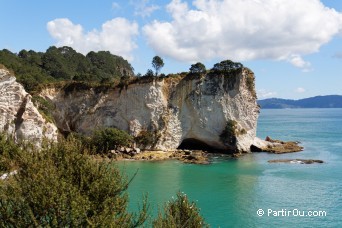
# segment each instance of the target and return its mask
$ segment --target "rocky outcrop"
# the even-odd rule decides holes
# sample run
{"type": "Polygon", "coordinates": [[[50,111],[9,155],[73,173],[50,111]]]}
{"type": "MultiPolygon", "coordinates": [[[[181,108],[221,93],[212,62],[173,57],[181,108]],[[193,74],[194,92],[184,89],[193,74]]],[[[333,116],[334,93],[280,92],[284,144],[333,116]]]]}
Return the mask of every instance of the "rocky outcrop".
{"type": "Polygon", "coordinates": [[[153,142],[147,147],[165,150],[174,150],[185,142],[189,145],[199,143],[213,149],[234,152],[248,152],[255,138],[257,121],[259,110],[256,101],[254,86],[254,75],[248,68],[243,68],[228,75],[211,73],[206,75],[189,75],[185,77],[171,77],[148,80],[140,80],[123,88],[116,87],[101,89],[77,86],[60,89],[45,89],[40,95],[53,103],[56,108],[53,114],[58,128],[63,132],[70,132],[74,131],[86,134],[91,133],[95,128],[114,127],[127,131],[133,136],[137,136],[143,132],[153,132],[154,137],[153,142]]]}
{"type": "Polygon", "coordinates": [[[262,140],[258,138],[255,138],[253,143],[251,147],[251,151],[254,152],[267,152],[277,154],[290,153],[303,151],[303,147],[299,145],[299,142],[291,141],[284,141],[271,139],[268,135],[265,140],[262,140]]]}
{"type": "Polygon", "coordinates": [[[1,67],[0,70],[0,132],[5,132],[14,136],[16,141],[25,140],[39,146],[44,138],[55,141],[57,140],[58,131],[55,125],[46,121],[42,116],[34,105],[31,100],[31,95],[26,92],[21,84],[17,83],[15,77],[5,68],[1,67]]]}
{"type": "Polygon", "coordinates": [[[116,161],[125,160],[138,160],[151,161],[174,160],[178,160],[184,163],[193,164],[209,164],[209,154],[203,151],[178,150],[170,151],[147,150],[141,151],[137,148],[126,148],[122,147],[122,148],[118,147],[117,149],[109,151],[107,154],[102,154],[102,157],[94,156],[98,159],[118,160],[116,161]]]}

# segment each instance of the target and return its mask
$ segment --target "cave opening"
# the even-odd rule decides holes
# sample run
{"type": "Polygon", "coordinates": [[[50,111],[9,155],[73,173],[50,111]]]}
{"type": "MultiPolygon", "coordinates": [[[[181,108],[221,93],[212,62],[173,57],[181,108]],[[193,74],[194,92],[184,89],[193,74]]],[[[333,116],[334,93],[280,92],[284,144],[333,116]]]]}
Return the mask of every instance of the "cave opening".
{"type": "Polygon", "coordinates": [[[177,149],[196,150],[200,150],[210,152],[217,152],[221,150],[209,145],[202,141],[192,138],[186,138],[188,139],[184,139],[177,149]]]}

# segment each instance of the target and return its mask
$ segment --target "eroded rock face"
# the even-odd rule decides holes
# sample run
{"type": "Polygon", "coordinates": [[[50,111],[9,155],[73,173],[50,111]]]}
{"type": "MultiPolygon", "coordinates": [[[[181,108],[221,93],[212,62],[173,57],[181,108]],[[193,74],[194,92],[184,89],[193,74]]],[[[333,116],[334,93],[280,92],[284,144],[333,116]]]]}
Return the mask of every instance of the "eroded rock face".
{"type": "Polygon", "coordinates": [[[124,89],[114,88],[109,88],[105,90],[89,89],[77,89],[70,91],[55,89],[46,89],[40,95],[53,102],[56,107],[54,115],[58,128],[65,132],[74,131],[87,134],[91,133],[94,129],[104,127],[115,127],[128,131],[131,135],[136,136],[142,131],[151,131],[155,133],[155,142],[150,147],[165,150],[175,149],[186,139],[198,140],[213,148],[225,151],[249,151],[255,137],[259,107],[257,106],[254,88],[248,85],[248,77],[254,79],[254,75],[250,70],[243,68],[238,72],[229,76],[209,74],[201,77],[169,78],[153,80],[149,82],[134,83],[124,89]],[[235,129],[237,134],[233,136],[233,140],[223,140],[222,133],[229,121],[236,121],[235,129]]]}
{"type": "Polygon", "coordinates": [[[56,141],[58,133],[57,128],[54,124],[50,123],[45,120],[31,101],[31,96],[26,92],[21,84],[17,83],[15,78],[7,69],[0,69],[0,132],[5,132],[14,136],[17,141],[26,140],[38,146],[39,147],[44,137],[50,140],[56,141]]]}

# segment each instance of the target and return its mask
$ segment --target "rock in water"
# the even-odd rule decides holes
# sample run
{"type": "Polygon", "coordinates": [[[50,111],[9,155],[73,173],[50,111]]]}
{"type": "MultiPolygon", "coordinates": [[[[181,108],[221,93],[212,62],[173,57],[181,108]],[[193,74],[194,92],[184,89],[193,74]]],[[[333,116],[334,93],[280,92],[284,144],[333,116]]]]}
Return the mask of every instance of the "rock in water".
{"type": "Polygon", "coordinates": [[[270,160],[267,162],[272,163],[282,163],[299,164],[310,164],[319,163],[323,163],[325,162],[321,160],[307,159],[279,159],[275,160],[270,160]]]}
{"type": "Polygon", "coordinates": [[[42,116],[34,105],[31,100],[31,95],[26,92],[21,84],[17,83],[15,77],[7,69],[1,68],[0,71],[0,132],[4,132],[14,136],[17,142],[22,140],[30,142],[39,147],[41,144],[44,137],[50,140],[57,141],[57,137],[58,133],[57,128],[53,123],[50,123],[46,120],[42,116]]]}

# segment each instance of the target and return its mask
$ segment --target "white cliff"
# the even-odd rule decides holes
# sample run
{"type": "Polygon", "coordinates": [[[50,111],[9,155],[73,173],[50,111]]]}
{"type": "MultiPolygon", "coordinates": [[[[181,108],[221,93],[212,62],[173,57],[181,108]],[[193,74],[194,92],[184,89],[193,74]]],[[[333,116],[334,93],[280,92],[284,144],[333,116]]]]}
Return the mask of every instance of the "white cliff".
{"type": "MultiPolygon", "coordinates": [[[[256,101],[254,86],[248,84],[254,81],[254,75],[249,69],[243,68],[236,73],[226,76],[218,74],[208,74],[201,77],[172,77],[147,81],[143,80],[130,84],[127,88],[89,88],[82,86],[69,87],[62,89],[45,89],[40,95],[55,104],[54,118],[58,127],[62,132],[69,132],[73,131],[88,134],[97,128],[108,127],[115,127],[127,131],[132,135],[137,136],[143,131],[155,132],[155,143],[150,147],[166,150],[175,149],[183,142],[187,141],[204,143],[210,147],[227,151],[233,151],[248,152],[255,138],[257,121],[259,110],[256,101]],[[228,123],[233,123],[237,122],[234,126],[236,134],[228,140],[223,139],[222,134],[228,123]]],[[[17,108],[22,103],[18,102],[17,108]]]]}
{"type": "Polygon", "coordinates": [[[24,140],[32,143],[35,145],[39,146],[44,138],[50,140],[57,141],[57,137],[58,133],[57,128],[54,124],[50,123],[45,120],[31,101],[31,95],[26,92],[21,84],[17,83],[15,77],[5,68],[1,67],[0,70],[0,132],[4,132],[14,136],[15,140],[18,141],[24,140]]]}

